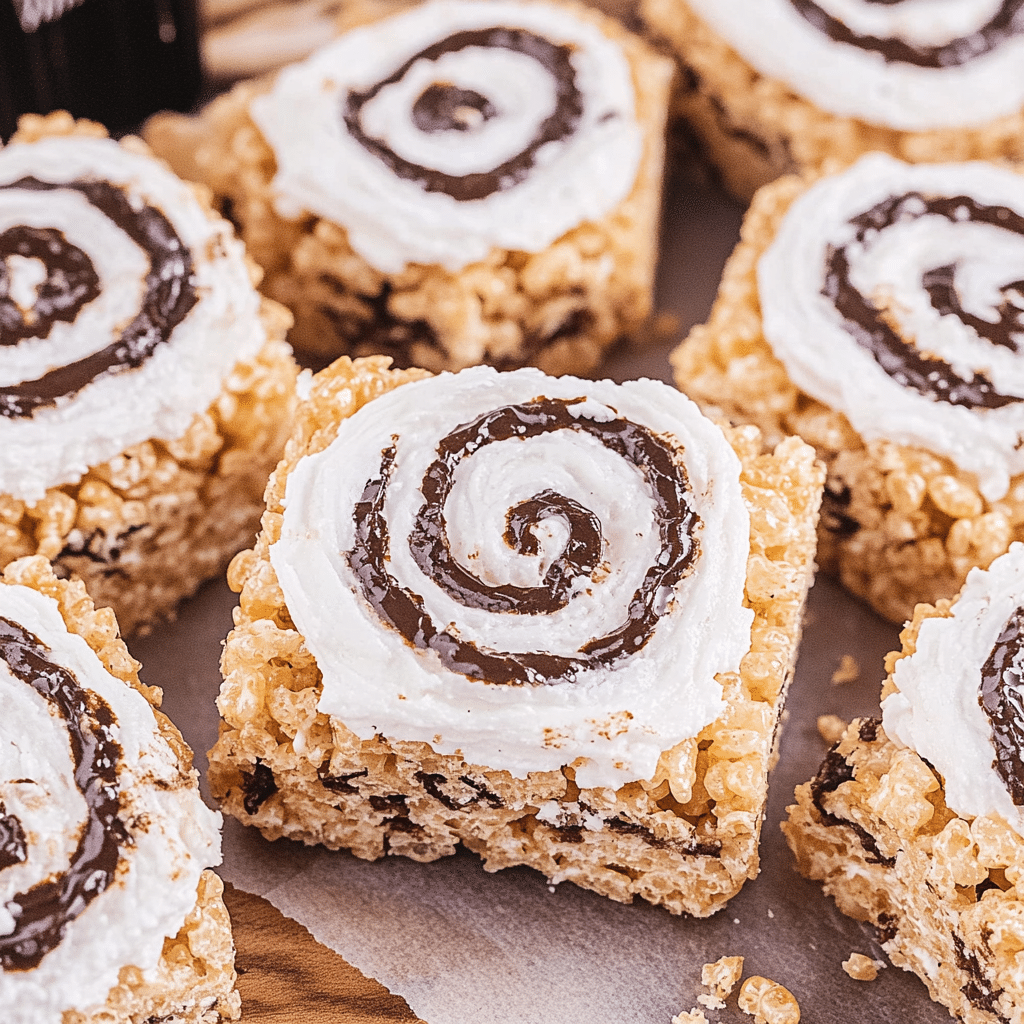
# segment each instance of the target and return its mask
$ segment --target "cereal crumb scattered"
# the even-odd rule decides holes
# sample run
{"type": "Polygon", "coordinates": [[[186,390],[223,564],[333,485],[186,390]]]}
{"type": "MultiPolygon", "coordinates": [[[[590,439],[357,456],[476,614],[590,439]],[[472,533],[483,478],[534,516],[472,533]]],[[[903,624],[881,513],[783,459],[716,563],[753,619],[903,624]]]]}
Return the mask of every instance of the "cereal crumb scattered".
{"type": "Polygon", "coordinates": [[[839,667],[832,674],[831,680],[834,685],[842,685],[856,681],[860,675],[860,666],[858,661],[850,654],[844,654],[841,659],[839,667]]]}
{"type": "Polygon", "coordinates": [[[754,1017],[755,1024],[798,1024],[800,1017],[800,1010],[797,1000],[786,988],[775,982],[761,976],[752,976],[743,983],[738,1000],[740,1009],[745,1013],[754,1017]]]}
{"type": "MultiPolygon", "coordinates": [[[[744,960],[743,956],[724,956],[715,962],[703,964],[701,980],[703,985],[711,991],[720,1004],[713,1008],[722,1008],[722,1002],[733,990],[741,976],[744,960]]],[[[703,1003],[709,1006],[713,1004],[703,1003]]]]}
{"type": "Polygon", "coordinates": [[[862,954],[853,952],[848,959],[841,964],[844,970],[852,979],[860,981],[871,981],[876,979],[879,967],[885,965],[879,961],[876,961],[862,954]]]}
{"type": "Polygon", "coordinates": [[[820,735],[825,742],[833,744],[839,741],[846,728],[847,724],[843,719],[836,715],[832,714],[822,715],[817,717],[817,728],[820,735]]]}
{"type": "Polygon", "coordinates": [[[697,996],[697,1001],[704,1006],[710,1009],[723,1009],[727,1006],[724,1000],[715,995],[707,994],[702,994],[697,996]]]}
{"type": "Polygon", "coordinates": [[[710,1024],[704,1014],[698,1007],[694,1007],[690,1012],[682,1012],[672,1018],[672,1024],[710,1024]]]}

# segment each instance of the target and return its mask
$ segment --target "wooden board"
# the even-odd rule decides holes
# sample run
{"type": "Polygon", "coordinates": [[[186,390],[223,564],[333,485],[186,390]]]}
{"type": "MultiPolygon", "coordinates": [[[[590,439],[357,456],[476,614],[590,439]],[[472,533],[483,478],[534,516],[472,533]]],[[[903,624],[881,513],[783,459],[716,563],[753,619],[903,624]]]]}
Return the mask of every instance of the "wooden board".
{"type": "Polygon", "coordinates": [[[422,1024],[402,998],[389,992],[382,984],[366,977],[334,952],[317,942],[304,927],[285,917],[266,900],[225,885],[224,899],[232,918],[237,954],[238,987],[242,998],[243,1021],[262,1024],[422,1024]]]}

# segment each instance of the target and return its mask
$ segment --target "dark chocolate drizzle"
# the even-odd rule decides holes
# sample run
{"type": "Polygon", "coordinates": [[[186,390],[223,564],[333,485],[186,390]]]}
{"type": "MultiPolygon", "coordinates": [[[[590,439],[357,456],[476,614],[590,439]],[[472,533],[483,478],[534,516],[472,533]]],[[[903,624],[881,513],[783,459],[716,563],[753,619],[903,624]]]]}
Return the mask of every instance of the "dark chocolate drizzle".
{"type": "Polygon", "coordinates": [[[94,694],[82,688],[72,672],[49,659],[50,649],[36,636],[12,620],[0,616],[0,655],[15,678],[31,687],[54,706],[69,735],[75,782],[85,801],[87,813],[81,836],[65,872],[12,897],[18,908],[14,931],[0,937],[0,966],[5,971],[36,968],[46,954],[60,944],[67,926],[112,882],[127,834],[120,819],[117,769],[123,750],[110,734],[116,720],[109,706],[94,694]]]}
{"type": "MultiPolygon", "coordinates": [[[[568,139],[576,132],[583,113],[583,100],[571,61],[572,49],[570,45],[558,45],[525,29],[495,27],[454,33],[414,54],[392,74],[364,92],[350,91],[344,102],[342,115],[348,132],[369,152],[386,164],[398,177],[415,182],[426,191],[444,193],[459,201],[475,201],[514,186],[526,178],[532,170],[538,151],[547,144],[568,139]],[[383,89],[400,81],[417,61],[435,61],[445,54],[458,52],[470,47],[501,48],[524,54],[534,59],[550,74],[555,88],[555,110],[538,126],[535,136],[523,150],[489,171],[454,175],[411,162],[398,155],[385,142],[366,135],[361,122],[363,107],[383,89]]],[[[471,131],[473,127],[468,120],[458,118],[460,110],[468,107],[481,113],[481,122],[497,114],[487,98],[438,81],[429,87],[417,100],[412,112],[413,122],[427,132],[446,130],[471,131]]]]}
{"type": "MultiPolygon", "coordinates": [[[[10,418],[31,417],[36,410],[70,398],[99,377],[126,372],[141,366],[181,323],[198,300],[193,279],[193,262],[190,252],[164,214],[147,203],[136,207],[122,188],[104,181],[80,180],[53,183],[27,177],[0,187],[44,192],[62,190],[78,192],[122,230],[147,256],[150,264],[139,311],[110,344],[88,356],[51,371],[35,380],[0,388],[0,415],[10,418]]],[[[37,294],[34,323],[26,323],[18,309],[5,297],[6,306],[0,306],[0,344],[12,345],[27,337],[46,337],[56,320],[73,320],[83,306],[98,294],[89,282],[96,276],[90,260],[58,232],[47,234],[45,247],[38,238],[35,251],[25,253],[12,247],[16,244],[27,245],[28,239],[6,233],[0,237],[0,294],[6,294],[6,268],[3,258],[15,251],[42,259],[47,266],[47,278],[37,294]],[[62,276],[68,276],[67,299],[59,302],[49,293],[60,286],[62,276]],[[7,318],[13,317],[12,309],[18,313],[18,322],[8,329],[7,318]]]]}
{"type": "Polygon", "coordinates": [[[47,338],[55,322],[73,322],[83,307],[100,294],[100,281],[91,260],[83,250],[69,242],[60,230],[19,225],[0,233],[0,345],[12,346],[28,338],[47,338]],[[45,267],[46,277],[37,289],[34,304],[28,315],[16,304],[10,293],[10,274],[6,258],[13,255],[39,260],[45,267]]]}
{"type": "Polygon", "coordinates": [[[0,870],[25,861],[27,856],[27,847],[25,833],[20,821],[16,816],[7,814],[5,805],[0,800],[0,870]]]}
{"type": "MultiPolygon", "coordinates": [[[[1024,0],[1004,0],[994,15],[976,31],[967,36],[956,38],[939,45],[914,44],[898,37],[879,37],[857,34],[839,18],[826,12],[815,0],[789,0],[795,11],[818,30],[836,42],[877,54],[887,63],[901,63],[923,68],[938,69],[961,66],[994,51],[1008,39],[1024,30],[1024,0]]],[[[904,0],[864,0],[869,3],[893,5],[904,0]]]]}
{"type": "Polygon", "coordinates": [[[996,756],[993,762],[993,767],[1005,785],[1015,805],[1024,807],[1024,761],[1021,754],[1024,749],[1024,689],[1022,647],[1024,640],[1024,608],[1019,608],[1008,619],[982,669],[978,702],[989,719],[996,756]]]}
{"type": "Polygon", "coordinates": [[[512,613],[549,614],[564,606],[563,575],[576,579],[593,562],[600,527],[588,512],[564,498],[554,501],[549,491],[533,497],[530,510],[517,507],[512,516],[541,515],[541,509],[566,518],[572,533],[565,552],[553,568],[553,585],[534,588],[489,587],[453,563],[447,541],[443,506],[460,460],[492,442],[531,437],[561,429],[587,433],[642,471],[654,494],[661,553],[630,601],[623,624],[611,633],[586,642],[572,658],[546,653],[503,653],[487,650],[433,624],[419,596],[402,587],[387,571],[391,541],[384,509],[388,482],[397,453],[394,445],[383,450],[379,478],[369,480],[354,511],[355,545],[345,556],[364,597],[384,622],[396,629],[415,648],[433,651],[447,668],[471,678],[499,684],[546,684],[574,680],[582,672],[632,657],[649,641],[664,610],[657,607],[693,566],[700,547],[695,536],[701,520],[687,503],[688,479],[671,446],[646,428],[619,417],[602,423],[572,414],[572,407],[584,401],[538,398],[524,404],[501,407],[457,428],[438,444],[438,458],[427,470],[420,488],[425,497],[408,544],[420,568],[466,606],[512,613]]]}
{"type": "MultiPolygon", "coordinates": [[[[849,222],[856,230],[854,240],[842,247],[828,246],[825,258],[825,277],[822,294],[833,303],[851,337],[871,354],[885,372],[903,387],[908,387],[933,400],[964,407],[994,409],[1021,401],[1021,397],[1001,394],[984,374],[973,373],[968,379],[943,360],[925,354],[899,336],[880,310],[851,284],[849,250],[852,245],[863,245],[878,233],[898,223],[926,216],[940,216],[953,223],[976,222],[1024,235],[1024,217],[1007,208],[981,204],[967,196],[927,197],[915,191],[888,198],[849,222]]],[[[995,344],[1019,350],[1015,335],[1022,333],[1021,312],[1009,297],[1020,289],[1021,281],[1004,285],[1001,292],[1008,298],[998,307],[998,320],[994,323],[963,315],[964,324],[995,344]]],[[[954,280],[955,267],[943,266],[924,273],[922,284],[938,314],[963,313],[956,295],[954,280]]]]}
{"type": "Polygon", "coordinates": [[[430,85],[418,98],[412,107],[412,121],[419,130],[429,134],[445,131],[466,131],[476,127],[497,115],[497,108],[484,96],[474,90],[465,90],[448,83],[437,82],[430,85]]]}

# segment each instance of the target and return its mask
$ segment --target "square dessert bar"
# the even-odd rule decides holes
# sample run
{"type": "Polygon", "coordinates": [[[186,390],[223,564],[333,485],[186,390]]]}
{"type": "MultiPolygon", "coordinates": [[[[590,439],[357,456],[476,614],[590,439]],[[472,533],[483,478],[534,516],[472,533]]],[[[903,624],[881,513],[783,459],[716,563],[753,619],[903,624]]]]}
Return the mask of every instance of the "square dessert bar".
{"type": "Polygon", "coordinates": [[[530,363],[552,373],[589,373],[614,341],[637,332],[650,313],[658,241],[665,126],[673,65],[607,15],[574,4],[440,2],[416,7],[350,30],[306,62],[283,71],[275,81],[243,83],[192,119],[160,114],[147,125],[146,138],[183,176],[207,183],[266,273],[263,290],[292,309],[297,323],[290,337],[296,348],[318,359],[385,353],[401,365],[453,370],[483,361],[505,369],[530,363]]]}
{"type": "MultiPolygon", "coordinates": [[[[494,738],[469,732],[457,747],[446,725],[421,725],[420,710],[447,698],[462,686],[471,693],[452,728],[489,713],[488,695],[473,702],[472,688],[490,685],[452,676],[441,688],[414,680],[418,665],[435,660],[463,662],[480,655],[463,646],[469,627],[432,625],[386,576],[412,573],[394,543],[382,571],[376,560],[385,532],[378,492],[400,469],[388,444],[370,440],[367,466],[383,460],[381,478],[367,485],[354,516],[365,522],[370,554],[350,556],[365,599],[403,633],[392,656],[359,637],[362,599],[342,609],[347,600],[326,577],[286,605],[299,574],[321,566],[304,545],[325,537],[326,550],[349,544],[321,526],[291,527],[286,519],[307,497],[330,508],[338,502],[304,477],[350,419],[352,430],[373,412],[374,402],[404,401],[416,411],[426,404],[427,385],[462,388],[456,420],[464,402],[505,385],[504,378],[528,377],[525,393],[546,396],[514,407],[562,417],[559,433],[575,436],[572,418],[582,417],[582,432],[600,436],[611,413],[550,411],[553,388],[572,396],[588,382],[503,374],[480,368],[426,381],[422,372],[388,369],[388,359],[345,357],[317,375],[268,492],[264,528],[254,550],[237,555],[229,571],[229,584],[242,595],[234,629],[227,638],[218,706],[224,722],[210,757],[210,786],[227,812],[271,837],[347,848],[365,860],[398,853],[425,862],[453,853],[459,843],[482,855],[487,871],[526,863],[556,882],[567,880],[628,903],[636,894],[673,912],[705,916],[718,909],[758,870],[758,837],[766,800],[767,778],[801,631],[802,608],[812,578],[816,517],[823,475],[811,449],[794,437],[762,455],[756,429],[727,430],[728,444],[677,392],[654,382],[632,382],[660,400],[690,408],[733,467],[734,512],[743,534],[735,544],[705,523],[701,559],[726,558],[735,571],[735,609],[717,605],[701,625],[658,646],[659,633],[647,643],[675,667],[658,667],[649,683],[653,694],[615,711],[589,712],[584,748],[594,759],[576,756],[576,719],[536,706],[543,726],[535,743],[519,740],[534,725],[520,718],[525,702],[554,700],[567,683],[544,675],[557,670],[572,674],[573,666],[551,669],[556,654],[493,656],[494,672],[524,680],[504,688],[511,699],[492,719],[501,750],[488,760],[480,753],[494,738]],[[394,692],[388,714],[403,727],[375,726],[379,710],[334,715],[322,709],[336,700],[359,699],[357,684],[328,693],[328,676],[341,665],[367,662],[371,690],[394,692]],[[642,704],[664,700],[663,717],[680,716],[710,687],[722,700],[681,741],[658,741],[656,725],[644,725],[642,704]],[[734,668],[702,679],[702,643],[733,645],[734,668]],[[650,745],[645,776],[623,770],[633,753],[624,741],[650,745]],[[316,636],[303,634],[295,620],[310,620],[316,636]],[[327,609],[329,621],[322,636],[317,608],[327,609]],[[494,765],[509,756],[521,770],[494,765]]],[[[489,449],[547,440],[502,441],[501,436],[528,433],[536,418],[524,414],[522,429],[508,426],[507,408],[478,428],[459,426],[436,449],[442,459],[455,460],[453,445],[464,444],[467,458],[485,459],[489,449]]],[[[574,500],[552,497],[550,490],[501,512],[493,522],[514,532],[532,503],[567,517],[584,547],[590,529],[613,530],[584,516],[574,500]]],[[[472,505],[460,511],[459,479],[446,502],[448,540],[462,524],[492,521],[472,505]]],[[[651,496],[613,494],[610,499],[628,524],[632,509],[651,496]]],[[[602,570],[571,544],[565,549],[591,567],[597,587],[615,560],[609,554],[602,570]]],[[[427,570],[462,579],[435,546],[427,570]]],[[[476,603],[511,600],[517,595],[507,586],[477,596],[476,603]]],[[[484,478],[479,501],[515,470],[484,478]]],[[[557,578],[524,599],[550,601],[557,578]]],[[[483,539],[463,563],[488,558],[483,539]]],[[[474,583],[460,582],[462,603],[472,603],[474,583]]],[[[661,444],[640,429],[636,445],[661,444]]],[[[608,456],[595,449],[590,456],[601,467],[608,456]]],[[[687,465],[695,494],[699,470],[687,465]]]]}
{"type": "Polygon", "coordinates": [[[882,704],[883,719],[854,719],[810,783],[797,787],[796,800],[782,826],[802,874],[821,883],[842,912],[877,926],[882,945],[894,964],[918,975],[935,999],[966,1024],[1007,1024],[1020,1021],[1024,1004],[1024,902],[1021,897],[1024,863],[1021,815],[1019,686],[1022,546],[1015,545],[986,572],[974,570],[957,601],[920,606],[901,635],[902,649],[888,656],[882,704]]]}
{"type": "Polygon", "coordinates": [[[182,183],[136,139],[110,140],[101,126],[60,114],[26,118],[1,155],[0,205],[14,225],[0,238],[0,266],[15,268],[8,301],[0,363],[0,566],[24,555],[43,554],[61,576],[81,578],[98,604],[112,606],[126,635],[172,614],[177,603],[219,572],[258,530],[263,490],[288,434],[297,369],[284,337],[292,320],[286,309],[255,292],[258,271],[202,189],[182,183]],[[32,273],[41,269],[46,278],[32,294],[32,273]]]}
{"type": "Polygon", "coordinates": [[[982,164],[909,165],[874,153],[850,167],[820,174],[788,175],[758,191],[744,219],[739,243],[728,261],[709,320],[697,326],[671,356],[677,384],[710,414],[757,425],[769,445],[792,433],[812,444],[829,471],[819,529],[818,564],[892,622],[906,622],[918,602],[952,598],[973,566],[986,566],[1020,536],[1024,517],[1024,464],[1020,459],[1024,384],[1015,378],[1015,307],[1001,302],[1019,271],[1012,254],[1024,227],[1018,200],[1021,178],[1010,170],[982,164]],[[961,282],[974,266],[990,292],[963,292],[961,282]]]}
{"type": "Polygon", "coordinates": [[[11,562],[0,576],[0,681],[4,688],[3,755],[0,759],[0,829],[5,840],[0,857],[0,891],[6,922],[0,941],[0,995],[6,1020],[29,1024],[116,1024],[163,1020],[208,1024],[240,1018],[232,935],[220,878],[207,866],[219,860],[219,817],[201,802],[190,750],[175,727],[158,709],[161,691],[142,684],[110,608],[96,609],[81,582],[57,579],[44,557],[34,556],[11,562]],[[31,749],[25,748],[25,722],[34,720],[31,749]],[[66,849],[67,864],[54,864],[54,852],[66,849]],[[75,827],[88,838],[74,847],[75,827]],[[47,832],[56,821],[64,836],[47,832]],[[45,787],[47,801],[38,800],[39,787],[45,787]],[[46,725],[59,734],[54,745],[46,725]]]}
{"type": "Polygon", "coordinates": [[[746,203],[758,188],[785,174],[815,169],[834,159],[848,164],[870,151],[882,151],[912,162],[951,160],[1009,160],[1020,163],[1024,157],[1024,99],[1008,66],[1019,59],[1020,36],[1011,24],[985,26],[981,7],[963,33],[932,47],[920,44],[920,37],[936,35],[930,9],[909,16],[868,9],[870,1],[851,4],[849,11],[836,18],[820,4],[770,0],[754,4],[738,0],[643,0],[640,11],[651,33],[674,53],[682,69],[672,108],[683,132],[690,133],[729,191],[746,203]],[[862,24],[888,22],[879,36],[851,31],[863,6],[862,24]],[[1004,62],[993,71],[994,91],[970,62],[1004,62]],[[1000,110],[992,104],[997,92],[1000,110]]]}

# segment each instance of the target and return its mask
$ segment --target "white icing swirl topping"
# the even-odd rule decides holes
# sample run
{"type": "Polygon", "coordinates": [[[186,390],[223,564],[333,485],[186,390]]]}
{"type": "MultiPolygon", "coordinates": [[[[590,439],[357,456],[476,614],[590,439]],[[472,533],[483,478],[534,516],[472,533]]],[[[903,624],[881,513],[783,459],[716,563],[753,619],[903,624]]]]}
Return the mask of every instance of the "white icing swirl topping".
{"type": "Polygon", "coordinates": [[[790,86],[794,91],[826,111],[901,130],[921,130],[980,125],[1024,107],[1024,3],[1020,0],[731,0],[688,0],[690,6],[757,70],[790,86]]]}
{"type": "Polygon", "coordinates": [[[775,239],[758,264],[758,282],[764,334],[795,384],[814,398],[842,412],[865,440],[883,438],[937,452],[977,476],[981,492],[992,501],[1005,495],[1011,477],[1024,469],[1024,178],[988,164],[907,165],[881,154],[871,154],[843,173],[820,180],[792,204],[775,239]]]}
{"type": "Polygon", "coordinates": [[[651,776],[661,753],[717,718],[724,706],[716,673],[736,670],[749,645],[752,613],[742,605],[750,527],[740,488],[738,460],[718,429],[675,389],[648,380],[618,384],[549,377],[533,369],[504,374],[481,367],[402,386],[368,404],[341,425],[337,439],[323,452],[304,458],[289,476],[281,538],[269,551],[291,614],[324,676],[320,708],[362,736],[424,741],[437,750],[522,777],[585,759],[575,773],[580,786],[614,786],[651,776]]]}
{"type": "Polygon", "coordinates": [[[177,439],[219,393],[224,379],[237,361],[255,356],[265,341],[258,296],[250,282],[242,248],[224,221],[204,210],[189,187],[154,159],[128,151],[108,139],[73,137],[11,145],[0,151],[0,491],[31,502],[42,497],[47,488],[76,481],[88,470],[147,438],[177,439]]]}
{"type": "Polygon", "coordinates": [[[277,170],[273,186],[280,214],[293,218],[311,212],[346,227],[352,248],[379,270],[395,274],[411,263],[440,264],[453,271],[484,258],[495,247],[536,253],[582,222],[602,218],[630,193],[639,164],[641,145],[630,67],[620,48],[594,25],[556,7],[499,0],[434,0],[399,15],[349,33],[279,76],[272,92],[253,100],[251,114],[275,151],[277,170]]]}
{"type": "MultiPolygon", "coordinates": [[[[899,690],[882,702],[883,726],[887,735],[921,755],[943,776],[946,804],[960,816],[1000,816],[1024,838],[1024,804],[1015,800],[996,766],[1000,753],[994,740],[993,720],[981,702],[982,687],[1005,631],[1024,607],[1024,544],[1014,543],[1007,553],[995,560],[988,570],[972,569],[949,618],[933,617],[922,622],[914,654],[897,661],[893,678],[899,690]]],[[[1006,671],[996,682],[1018,713],[1024,704],[1024,671],[1017,633],[1017,653],[1008,652],[1006,671]]],[[[1022,754],[1017,744],[1012,754],[1019,766],[1022,754]]],[[[1018,717],[1017,737],[1024,724],[1018,717]]]]}
{"type": "Polygon", "coordinates": [[[141,694],[109,674],[82,637],[68,632],[55,601],[29,588],[0,584],[0,689],[4,711],[0,719],[0,998],[7,1024],[60,1024],[66,1010],[86,1011],[103,1004],[124,965],[149,970],[159,962],[165,937],[176,935],[195,903],[200,873],[220,861],[220,815],[204,806],[194,780],[182,772],[175,753],[161,735],[152,708],[141,694]],[[116,858],[116,872],[100,870],[106,846],[116,858]]]}

